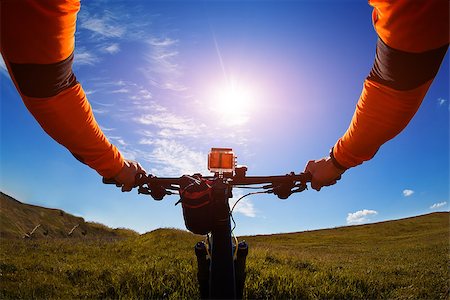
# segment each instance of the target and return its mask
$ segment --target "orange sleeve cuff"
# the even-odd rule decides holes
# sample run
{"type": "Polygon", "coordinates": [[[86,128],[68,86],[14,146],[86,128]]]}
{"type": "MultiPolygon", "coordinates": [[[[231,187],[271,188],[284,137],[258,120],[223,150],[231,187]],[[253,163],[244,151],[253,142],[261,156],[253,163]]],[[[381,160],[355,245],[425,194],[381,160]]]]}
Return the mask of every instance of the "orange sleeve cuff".
{"type": "Polygon", "coordinates": [[[408,52],[419,53],[444,46],[449,43],[449,0],[425,0],[421,1],[401,0],[389,1],[391,0],[369,0],[369,4],[374,7],[372,17],[374,26],[377,33],[384,42],[391,47],[400,50],[408,52]]]}
{"type": "Polygon", "coordinates": [[[80,8],[80,0],[66,1],[31,0],[9,1],[2,1],[0,3],[0,47],[3,54],[10,61],[18,63],[51,64],[66,59],[74,50],[77,15],[80,8]]]}
{"type": "Polygon", "coordinates": [[[101,176],[109,178],[115,177],[120,171],[124,163],[122,155],[116,147],[109,142],[99,127],[95,119],[90,105],[80,84],[76,85],[63,91],[55,96],[47,98],[33,98],[22,95],[23,100],[28,109],[33,115],[42,127],[51,137],[64,146],[78,159],[97,171],[101,176]]]}
{"type": "Polygon", "coordinates": [[[354,167],[372,158],[376,153],[380,146],[400,133],[407,125],[417,111],[432,81],[431,80],[415,89],[404,91],[399,91],[388,87],[374,81],[366,80],[364,83],[363,89],[350,125],[346,132],[337,142],[334,147],[333,152],[334,156],[338,163],[347,168],[354,167]]]}

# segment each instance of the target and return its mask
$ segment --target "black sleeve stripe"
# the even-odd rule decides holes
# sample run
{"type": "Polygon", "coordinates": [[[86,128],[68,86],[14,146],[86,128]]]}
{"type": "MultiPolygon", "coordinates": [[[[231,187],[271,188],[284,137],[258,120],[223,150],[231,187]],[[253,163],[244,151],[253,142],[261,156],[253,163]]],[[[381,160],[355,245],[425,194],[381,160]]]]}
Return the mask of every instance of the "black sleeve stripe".
{"type": "Polygon", "coordinates": [[[69,57],[59,62],[51,64],[18,64],[10,62],[9,63],[12,73],[20,91],[24,96],[39,98],[45,98],[54,96],[66,89],[73,86],[77,83],[76,78],[72,70],[73,56],[74,58],[73,52],[69,57]]]}
{"type": "Polygon", "coordinates": [[[397,90],[408,90],[413,89],[423,84],[436,76],[442,61],[447,51],[448,44],[439,48],[420,53],[413,53],[397,50],[392,48],[387,45],[379,38],[377,42],[376,55],[374,64],[370,73],[368,79],[378,82],[397,90]]]}

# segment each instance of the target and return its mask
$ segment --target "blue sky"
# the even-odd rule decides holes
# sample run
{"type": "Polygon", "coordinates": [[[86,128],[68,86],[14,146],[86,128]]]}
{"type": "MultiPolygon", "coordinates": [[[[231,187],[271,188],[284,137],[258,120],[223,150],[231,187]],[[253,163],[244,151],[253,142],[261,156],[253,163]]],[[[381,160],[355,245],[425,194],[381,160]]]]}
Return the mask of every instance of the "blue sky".
{"type": "MultiPolygon", "coordinates": [[[[177,176],[199,172],[206,174],[206,158],[210,147],[233,147],[240,163],[249,166],[248,175],[273,175],[302,171],[308,160],[321,158],[346,130],[366,77],[373,63],[376,38],[371,21],[371,7],[364,1],[116,1],[83,1],[77,24],[74,71],[85,90],[101,128],[126,157],[139,161],[147,171],[157,176],[177,176]]],[[[246,197],[237,205],[235,216],[238,234],[256,234],[300,231],[393,219],[449,209],[449,64],[448,54],[420,109],[408,127],[395,139],[384,145],[373,160],[348,171],[338,184],[319,191],[309,190],[282,201],[270,195],[246,197]]],[[[70,153],[46,135],[27,111],[1,63],[1,165],[0,190],[24,202],[63,210],[109,226],[131,228],[142,233],[161,227],[184,228],[181,207],[173,205],[178,199],[175,195],[158,202],[136,192],[123,193],[111,186],[103,185],[97,173],[75,160],[70,153]]],[[[235,189],[235,197],[243,194],[235,189]]]]}

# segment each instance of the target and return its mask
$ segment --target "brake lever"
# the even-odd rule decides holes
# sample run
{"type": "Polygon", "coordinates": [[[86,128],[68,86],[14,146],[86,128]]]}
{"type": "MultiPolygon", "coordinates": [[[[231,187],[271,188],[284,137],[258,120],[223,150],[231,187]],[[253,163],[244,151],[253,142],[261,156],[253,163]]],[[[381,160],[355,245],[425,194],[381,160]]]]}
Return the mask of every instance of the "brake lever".
{"type": "Polygon", "coordinates": [[[151,193],[150,189],[146,187],[142,186],[139,186],[138,189],[138,194],[143,194],[150,195],[151,193]]]}
{"type": "Polygon", "coordinates": [[[117,180],[116,182],[114,178],[107,178],[103,177],[102,179],[102,183],[105,184],[113,184],[117,186],[115,187],[121,187],[122,185],[117,182],[117,180]]]}
{"type": "MultiPolygon", "coordinates": [[[[137,173],[135,176],[135,182],[134,187],[143,186],[141,185],[145,184],[145,179],[146,181],[147,177],[145,174],[141,173],[137,173]]],[[[102,179],[102,183],[105,184],[113,184],[117,186],[115,187],[122,187],[122,184],[118,183],[114,178],[109,178],[103,177],[102,179]]],[[[150,177],[154,177],[151,175],[147,176],[150,177]]]]}
{"type": "Polygon", "coordinates": [[[262,186],[262,189],[272,189],[274,187],[273,184],[268,184],[270,185],[266,185],[262,186]]]}
{"type": "Polygon", "coordinates": [[[278,196],[279,199],[287,199],[292,193],[292,189],[294,186],[294,184],[284,183],[286,184],[281,184],[273,188],[273,193],[278,196]]]}
{"type": "Polygon", "coordinates": [[[153,199],[158,201],[163,199],[163,197],[167,194],[168,194],[164,188],[160,186],[158,186],[149,182],[149,179],[154,178],[156,177],[150,174],[149,175],[138,173],[135,177],[135,187],[138,187],[138,194],[141,194],[150,195],[153,199]]]}
{"type": "Polygon", "coordinates": [[[302,182],[300,182],[296,184],[294,182],[290,183],[282,183],[278,184],[274,183],[267,185],[263,186],[263,189],[271,189],[267,192],[275,194],[280,199],[287,199],[290,195],[294,193],[298,193],[308,189],[307,184],[302,182]]]}
{"type": "Polygon", "coordinates": [[[308,190],[308,188],[306,184],[301,184],[303,185],[298,185],[298,188],[296,189],[291,190],[291,193],[297,193],[301,192],[305,190],[308,190]]]}

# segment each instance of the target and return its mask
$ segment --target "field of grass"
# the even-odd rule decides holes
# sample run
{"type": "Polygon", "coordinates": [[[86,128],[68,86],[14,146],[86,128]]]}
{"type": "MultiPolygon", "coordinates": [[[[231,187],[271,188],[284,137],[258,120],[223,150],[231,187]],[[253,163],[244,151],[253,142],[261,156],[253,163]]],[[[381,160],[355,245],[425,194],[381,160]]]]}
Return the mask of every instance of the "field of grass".
{"type": "MultiPolygon", "coordinates": [[[[324,299],[336,298],[371,299],[375,298],[418,299],[449,299],[449,213],[435,213],[429,215],[382,223],[307,232],[275,235],[240,237],[249,243],[250,251],[247,261],[247,276],[244,297],[252,299],[284,299],[289,298],[324,299]]],[[[139,236],[116,240],[77,238],[41,239],[0,239],[0,299],[58,298],[63,299],[81,298],[92,299],[135,299],[165,298],[174,299],[190,299],[199,297],[196,276],[196,264],[193,245],[202,238],[180,230],[162,229],[139,236]]]]}

